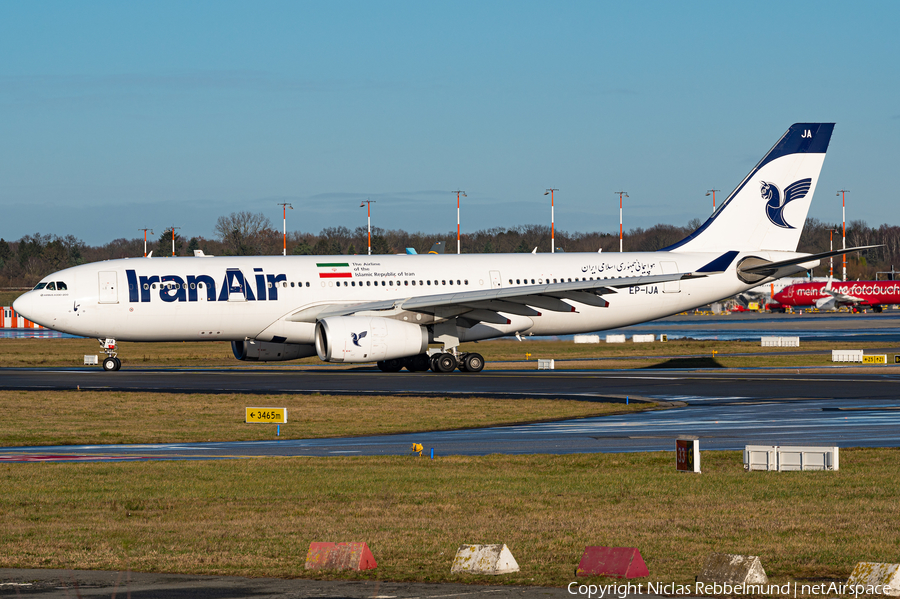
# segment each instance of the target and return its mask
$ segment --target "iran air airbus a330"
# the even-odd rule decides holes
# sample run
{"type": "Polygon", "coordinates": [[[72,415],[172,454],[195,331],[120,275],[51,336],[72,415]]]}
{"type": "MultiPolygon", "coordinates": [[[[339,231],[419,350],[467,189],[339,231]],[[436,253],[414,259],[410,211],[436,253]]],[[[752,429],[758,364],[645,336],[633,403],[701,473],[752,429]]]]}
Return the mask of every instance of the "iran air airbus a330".
{"type": "Polygon", "coordinates": [[[15,301],[14,309],[27,318],[53,330],[99,339],[106,355],[104,370],[118,370],[117,341],[227,341],[238,360],[280,361],[316,356],[327,362],[357,363],[376,362],[382,371],[418,370],[479,372],[485,366],[482,355],[457,351],[460,343],[516,335],[562,335],[622,327],[671,315],[743,292],[766,281],[804,271],[818,264],[818,259],[861,248],[810,255],[795,252],[834,127],[831,123],[801,123],[792,126],[701,227],[679,243],[654,252],[446,255],[303,256],[143,258],[113,260],[77,266],[53,273],[15,301]]]}

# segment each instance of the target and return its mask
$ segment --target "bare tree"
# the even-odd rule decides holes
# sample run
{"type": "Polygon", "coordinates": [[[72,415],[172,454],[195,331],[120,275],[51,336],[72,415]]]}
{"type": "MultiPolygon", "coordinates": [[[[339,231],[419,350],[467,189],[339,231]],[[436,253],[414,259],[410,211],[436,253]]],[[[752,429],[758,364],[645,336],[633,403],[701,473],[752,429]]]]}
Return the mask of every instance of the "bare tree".
{"type": "Polygon", "coordinates": [[[274,241],[277,235],[269,218],[260,212],[254,213],[243,211],[234,212],[227,216],[222,216],[217,220],[215,231],[224,245],[226,253],[233,255],[258,255],[272,252],[274,241]]]}

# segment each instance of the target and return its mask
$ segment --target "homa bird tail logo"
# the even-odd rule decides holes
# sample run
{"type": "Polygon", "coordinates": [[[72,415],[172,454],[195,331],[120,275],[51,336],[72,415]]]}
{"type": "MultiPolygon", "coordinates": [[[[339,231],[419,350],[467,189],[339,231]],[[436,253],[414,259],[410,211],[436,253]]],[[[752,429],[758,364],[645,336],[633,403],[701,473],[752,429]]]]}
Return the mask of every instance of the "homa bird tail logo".
{"type": "Polygon", "coordinates": [[[358,347],[361,347],[359,340],[367,336],[367,331],[364,331],[358,334],[352,332],[350,333],[352,340],[353,344],[358,347]]]}
{"type": "Polygon", "coordinates": [[[811,178],[807,178],[796,181],[785,188],[783,199],[780,189],[773,183],[765,182],[761,182],[761,194],[762,198],[767,200],[766,205],[766,213],[769,220],[778,227],[789,229],[796,228],[785,221],[783,212],[787,205],[791,202],[805,197],[811,186],[811,178]]]}

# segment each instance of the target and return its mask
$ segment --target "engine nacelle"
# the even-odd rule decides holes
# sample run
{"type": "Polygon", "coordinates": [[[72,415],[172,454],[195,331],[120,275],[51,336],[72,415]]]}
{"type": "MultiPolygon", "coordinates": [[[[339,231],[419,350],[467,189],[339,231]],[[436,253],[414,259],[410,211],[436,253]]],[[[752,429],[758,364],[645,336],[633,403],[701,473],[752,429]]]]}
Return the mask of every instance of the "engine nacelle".
{"type": "Polygon", "coordinates": [[[428,332],[426,328],[415,324],[379,317],[342,316],[325,318],[316,324],[316,351],[321,360],[329,362],[348,362],[353,363],[389,360],[417,355],[426,352],[428,345],[428,332]]]}
{"type": "Polygon", "coordinates": [[[231,345],[235,359],[243,361],[282,361],[298,359],[317,355],[314,345],[308,345],[252,341],[232,341],[231,345]]]}
{"type": "Polygon", "coordinates": [[[822,310],[834,310],[836,306],[836,298],[832,296],[817,299],[815,304],[817,309],[822,310]]]}

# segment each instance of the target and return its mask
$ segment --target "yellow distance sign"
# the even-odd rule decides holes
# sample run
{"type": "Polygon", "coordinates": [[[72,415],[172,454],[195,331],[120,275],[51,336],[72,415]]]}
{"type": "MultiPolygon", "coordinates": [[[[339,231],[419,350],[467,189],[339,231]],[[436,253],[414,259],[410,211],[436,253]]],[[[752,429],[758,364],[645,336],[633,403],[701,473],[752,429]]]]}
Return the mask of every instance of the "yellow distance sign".
{"type": "Polygon", "coordinates": [[[887,355],[864,355],[862,362],[865,364],[887,364],[887,355]]]}
{"type": "Polygon", "coordinates": [[[245,423],[269,423],[282,424],[287,422],[287,408],[263,407],[246,407],[245,423]]]}

